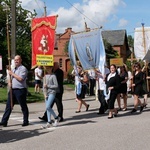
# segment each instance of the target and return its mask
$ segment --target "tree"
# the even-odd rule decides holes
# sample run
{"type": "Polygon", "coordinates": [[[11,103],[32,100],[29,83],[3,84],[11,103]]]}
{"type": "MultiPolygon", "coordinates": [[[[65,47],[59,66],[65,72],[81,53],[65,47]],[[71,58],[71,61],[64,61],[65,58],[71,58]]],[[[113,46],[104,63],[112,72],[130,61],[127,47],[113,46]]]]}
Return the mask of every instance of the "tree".
{"type": "MultiPolygon", "coordinates": [[[[16,54],[21,55],[23,60],[23,64],[27,67],[28,71],[31,67],[31,18],[35,17],[36,13],[35,12],[33,13],[27,10],[23,9],[19,0],[16,0],[16,54]]],[[[6,30],[6,11],[3,10],[4,3],[5,5],[6,3],[9,7],[10,8],[11,4],[11,0],[0,0],[1,5],[0,6],[0,16],[1,14],[0,21],[0,50],[1,48],[0,55],[4,56],[3,57],[3,67],[7,65],[8,63],[7,57],[8,57],[7,47],[6,30]]],[[[9,29],[11,28],[11,22],[9,21],[9,29]]],[[[10,10],[8,11],[9,17],[9,19],[10,21],[10,10]]],[[[11,36],[10,29],[9,31],[9,32],[11,36]]]]}
{"type": "MultiPolygon", "coordinates": [[[[2,57],[3,63],[2,61],[3,67],[4,70],[5,68],[5,67],[8,61],[8,57],[7,52],[8,54],[7,49],[7,41],[6,32],[7,34],[6,29],[6,11],[2,10],[4,9],[3,5],[0,5],[0,17],[1,15],[0,20],[0,54],[2,57]]],[[[2,3],[2,0],[0,0],[0,3],[2,3]]]]}
{"type": "Polygon", "coordinates": [[[104,41],[103,39],[105,49],[106,57],[107,64],[109,64],[110,59],[115,58],[119,55],[118,54],[117,51],[114,50],[111,44],[107,42],[108,41],[104,39],[104,41]]]}
{"type": "Polygon", "coordinates": [[[16,20],[17,20],[16,25],[17,30],[16,35],[17,40],[16,41],[16,53],[22,56],[23,62],[25,66],[29,69],[31,68],[31,51],[32,53],[31,48],[31,18],[29,17],[35,17],[35,15],[31,12],[22,8],[20,3],[18,2],[16,7],[17,7],[16,11],[17,15],[16,20]]]}
{"type": "Polygon", "coordinates": [[[128,35],[127,39],[128,37],[128,43],[129,47],[134,47],[134,38],[130,35],[128,35]]]}
{"type": "MultiPolygon", "coordinates": [[[[127,38],[128,40],[128,44],[130,49],[132,53],[129,58],[131,59],[132,55],[134,59],[135,55],[134,57],[134,38],[130,35],[129,34],[127,38]]],[[[136,63],[136,60],[133,60],[131,64],[131,60],[127,60],[126,63],[128,70],[130,70],[131,72],[132,68],[132,63],[133,65],[135,61],[136,63]]]]}

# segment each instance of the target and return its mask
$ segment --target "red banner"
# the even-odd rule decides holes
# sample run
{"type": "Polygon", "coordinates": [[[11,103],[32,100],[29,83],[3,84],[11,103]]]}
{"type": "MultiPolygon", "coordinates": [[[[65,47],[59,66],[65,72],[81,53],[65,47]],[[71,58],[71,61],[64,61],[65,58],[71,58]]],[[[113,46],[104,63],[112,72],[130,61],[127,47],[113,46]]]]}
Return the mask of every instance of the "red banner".
{"type": "Polygon", "coordinates": [[[35,18],[32,21],[32,26],[31,30],[32,34],[32,68],[36,66],[37,65],[36,60],[36,55],[52,55],[53,53],[54,47],[54,43],[55,31],[57,23],[57,16],[47,16],[49,17],[35,18]]]}

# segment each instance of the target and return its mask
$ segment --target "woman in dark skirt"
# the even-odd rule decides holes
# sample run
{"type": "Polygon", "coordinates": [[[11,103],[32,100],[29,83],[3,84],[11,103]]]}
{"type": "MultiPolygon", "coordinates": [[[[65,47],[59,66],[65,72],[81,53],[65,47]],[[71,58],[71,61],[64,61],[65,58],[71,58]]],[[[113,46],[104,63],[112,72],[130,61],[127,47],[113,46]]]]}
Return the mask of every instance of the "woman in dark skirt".
{"type": "Polygon", "coordinates": [[[119,108],[120,111],[121,109],[124,111],[128,110],[127,109],[127,87],[128,73],[125,66],[124,65],[120,67],[120,72],[119,77],[120,75],[121,84],[119,90],[119,94],[117,96],[117,100],[119,108]],[[122,97],[124,102],[124,106],[123,109],[121,107],[121,95],[122,97]]]}
{"type": "Polygon", "coordinates": [[[117,116],[118,111],[117,110],[114,106],[115,102],[116,99],[118,94],[118,90],[120,86],[120,78],[117,72],[116,66],[113,64],[110,66],[110,72],[106,77],[106,87],[108,92],[109,90],[108,103],[109,114],[108,119],[109,119],[113,118],[113,112],[115,117],[116,116],[117,116]]]}
{"type": "Polygon", "coordinates": [[[132,93],[134,98],[134,107],[132,111],[130,112],[133,113],[137,111],[137,108],[139,104],[140,106],[140,111],[141,113],[144,107],[141,102],[139,98],[141,96],[145,94],[143,88],[143,81],[144,83],[143,76],[143,72],[141,71],[141,67],[140,62],[139,64],[138,62],[134,64],[134,71],[133,75],[132,79],[133,77],[133,81],[132,85],[133,89],[132,93]]]}

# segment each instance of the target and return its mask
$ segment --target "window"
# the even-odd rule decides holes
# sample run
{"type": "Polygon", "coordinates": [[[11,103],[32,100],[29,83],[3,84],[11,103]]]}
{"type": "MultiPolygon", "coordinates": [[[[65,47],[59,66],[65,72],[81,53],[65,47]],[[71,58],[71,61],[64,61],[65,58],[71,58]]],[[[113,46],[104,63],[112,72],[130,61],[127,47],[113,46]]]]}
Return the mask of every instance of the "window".
{"type": "Polygon", "coordinates": [[[60,57],[59,62],[59,66],[62,67],[62,59],[60,57]]]}

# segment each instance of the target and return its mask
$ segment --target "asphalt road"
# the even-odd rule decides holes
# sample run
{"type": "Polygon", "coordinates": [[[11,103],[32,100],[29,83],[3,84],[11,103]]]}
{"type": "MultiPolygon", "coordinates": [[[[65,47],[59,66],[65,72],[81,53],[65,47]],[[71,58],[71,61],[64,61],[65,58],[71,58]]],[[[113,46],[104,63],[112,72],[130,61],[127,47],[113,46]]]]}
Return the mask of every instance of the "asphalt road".
{"type": "MultiPolygon", "coordinates": [[[[86,97],[85,99],[88,104],[90,104],[89,111],[85,111],[84,105],[81,112],[77,114],[75,112],[77,108],[77,103],[75,100],[75,96],[74,91],[67,89],[64,94],[63,98],[64,110],[64,122],[60,122],[58,127],[53,127],[49,129],[41,129],[41,125],[45,125],[45,122],[41,122],[37,117],[42,116],[45,109],[45,103],[36,103],[28,104],[29,109],[30,113],[30,125],[26,127],[21,127],[22,121],[22,114],[20,108],[20,106],[16,105],[15,106],[9,120],[8,127],[0,127],[0,150],[150,150],[150,104],[144,109],[142,113],[136,112],[133,116],[130,112],[133,107],[133,99],[131,98],[128,99],[128,110],[124,112],[120,110],[118,116],[112,119],[107,119],[108,113],[101,115],[97,115],[98,110],[99,106],[99,102],[95,100],[95,97],[86,97]]],[[[5,108],[5,104],[0,104],[0,119],[2,116],[5,108]]],[[[55,113],[57,111],[56,106],[54,106],[55,113]]]]}

